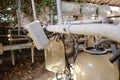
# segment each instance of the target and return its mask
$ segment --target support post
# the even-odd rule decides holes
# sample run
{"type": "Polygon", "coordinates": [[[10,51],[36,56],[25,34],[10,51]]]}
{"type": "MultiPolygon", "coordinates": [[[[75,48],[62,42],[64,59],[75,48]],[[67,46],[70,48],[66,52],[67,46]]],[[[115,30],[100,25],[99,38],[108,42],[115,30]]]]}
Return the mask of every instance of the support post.
{"type": "Polygon", "coordinates": [[[21,1],[20,0],[16,1],[18,2],[18,7],[17,12],[18,24],[19,25],[18,28],[18,35],[20,35],[21,25],[22,21],[21,20],[21,9],[20,11],[21,5],[21,1]]]}
{"type": "Polygon", "coordinates": [[[11,50],[11,52],[12,64],[14,67],[15,63],[15,58],[13,50],[11,50]]]}
{"type": "Polygon", "coordinates": [[[31,0],[32,4],[32,7],[34,20],[37,20],[36,14],[35,3],[34,5],[34,0],[31,0]]]}
{"type": "Polygon", "coordinates": [[[34,63],[34,47],[31,47],[31,55],[32,63],[34,63]]]}
{"type": "Polygon", "coordinates": [[[57,8],[58,18],[58,24],[62,24],[63,22],[63,18],[62,11],[62,7],[61,0],[56,0],[57,4],[57,8]]]}

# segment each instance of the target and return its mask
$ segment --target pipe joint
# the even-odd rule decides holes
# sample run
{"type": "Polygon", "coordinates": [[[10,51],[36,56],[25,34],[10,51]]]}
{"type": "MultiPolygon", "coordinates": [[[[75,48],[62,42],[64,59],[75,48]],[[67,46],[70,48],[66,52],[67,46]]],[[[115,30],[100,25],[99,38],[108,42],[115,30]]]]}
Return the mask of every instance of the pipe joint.
{"type": "Polygon", "coordinates": [[[63,32],[64,31],[68,33],[70,33],[70,30],[69,30],[71,26],[71,24],[69,24],[63,28],[63,32]]]}

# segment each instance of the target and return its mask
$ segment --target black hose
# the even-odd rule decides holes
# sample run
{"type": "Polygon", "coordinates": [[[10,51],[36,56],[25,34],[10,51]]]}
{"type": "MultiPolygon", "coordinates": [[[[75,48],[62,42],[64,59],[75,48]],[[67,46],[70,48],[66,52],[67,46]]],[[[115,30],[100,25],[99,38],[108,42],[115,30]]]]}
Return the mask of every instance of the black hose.
{"type": "Polygon", "coordinates": [[[110,16],[105,18],[105,19],[116,18],[120,18],[120,15],[116,15],[114,16],[110,16]]]}
{"type": "Polygon", "coordinates": [[[111,63],[114,63],[120,56],[120,50],[119,48],[115,54],[114,52],[114,55],[109,59],[111,63]]]}

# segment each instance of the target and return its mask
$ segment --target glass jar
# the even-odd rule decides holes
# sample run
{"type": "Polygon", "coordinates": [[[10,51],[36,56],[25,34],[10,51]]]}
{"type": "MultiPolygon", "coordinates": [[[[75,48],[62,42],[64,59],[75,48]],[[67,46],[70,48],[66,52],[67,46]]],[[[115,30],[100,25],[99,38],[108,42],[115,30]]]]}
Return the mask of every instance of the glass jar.
{"type": "Polygon", "coordinates": [[[45,59],[46,69],[48,69],[48,70],[53,72],[56,73],[63,69],[65,66],[65,54],[64,45],[62,41],[61,40],[57,40],[57,42],[55,39],[54,41],[50,41],[50,44],[46,47],[44,51],[45,51],[45,59]]]}

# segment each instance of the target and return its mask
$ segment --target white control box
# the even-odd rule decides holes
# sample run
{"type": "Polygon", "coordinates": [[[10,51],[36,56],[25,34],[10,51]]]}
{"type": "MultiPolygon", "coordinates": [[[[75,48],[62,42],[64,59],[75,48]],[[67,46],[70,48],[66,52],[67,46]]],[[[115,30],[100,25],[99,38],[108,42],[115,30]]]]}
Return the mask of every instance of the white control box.
{"type": "Polygon", "coordinates": [[[26,25],[25,26],[25,27],[29,33],[35,44],[38,50],[39,48],[39,50],[42,49],[47,46],[48,43],[49,45],[49,41],[42,27],[41,26],[39,21],[37,20],[35,21],[33,21],[33,22],[26,25]]]}

